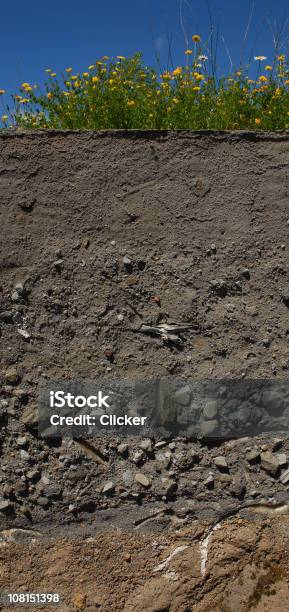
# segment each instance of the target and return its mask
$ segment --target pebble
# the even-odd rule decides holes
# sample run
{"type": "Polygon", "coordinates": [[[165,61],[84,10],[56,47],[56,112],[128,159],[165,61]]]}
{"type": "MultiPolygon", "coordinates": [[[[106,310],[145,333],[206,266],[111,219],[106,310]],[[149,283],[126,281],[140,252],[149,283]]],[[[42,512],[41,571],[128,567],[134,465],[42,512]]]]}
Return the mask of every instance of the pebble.
{"type": "Polygon", "coordinates": [[[208,476],[204,482],[204,484],[206,487],[210,487],[214,485],[214,477],[213,473],[210,472],[208,476]]]}
{"type": "Polygon", "coordinates": [[[107,494],[113,493],[115,490],[115,485],[113,481],[108,481],[104,486],[102,489],[102,493],[107,494]]]}
{"type": "Polygon", "coordinates": [[[186,406],[190,403],[191,395],[191,389],[189,385],[187,385],[177,390],[175,394],[175,401],[181,405],[186,406]]]}
{"type": "Polygon", "coordinates": [[[261,465],[264,470],[271,475],[275,477],[279,470],[279,463],[278,458],[269,451],[267,451],[261,453],[261,465]]]}
{"type": "Polygon", "coordinates": [[[22,449],[20,451],[20,458],[25,461],[28,461],[30,458],[30,456],[28,452],[22,449]]]}
{"type": "Polygon", "coordinates": [[[41,496],[37,498],[37,504],[43,507],[43,508],[47,508],[49,505],[49,500],[48,498],[44,496],[41,496]]]}
{"type": "Polygon", "coordinates": [[[211,434],[213,434],[218,427],[218,421],[216,420],[206,420],[208,421],[203,421],[200,426],[201,432],[203,436],[208,436],[211,434]]]}
{"type": "Polygon", "coordinates": [[[128,453],[128,449],[129,447],[127,443],[121,443],[117,448],[118,453],[122,455],[126,455],[128,453]]]}
{"type": "Polygon", "coordinates": [[[143,458],[144,460],[144,455],[143,451],[136,451],[133,456],[132,461],[137,465],[142,462],[143,458]]]}
{"type": "Polygon", "coordinates": [[[284,472],[283,473],[280,478],[281,481],[284,485],[289,483],[289,468],[284,472]]]}
{"type": "Polygon", "coordinates": [[[5,379],[9,384],[13,384],[13,385],[18,383],[20,379],[19,374],[16,368],[12,367],[11,367],[7,369],[5,373],[5,379]]]}
{"type": "Polygon", "coordinates": [[[150,453],[151,453],[153,449],[152,442],[149,438],[142,440],[139,445],[142,450],[147,452],[150,453]]]}
{"type": "Polygon", "coordinates": [[[260,459],[260,453],[258,449],[251,449],[253,450],[249,450],[246,454],[246,458],[249,463],[257,461],[260,459]]]}
{"type": "Polygon", "coordinates": [[[275,455],[279,463],[280,468],[281,467],[285,467],[286,466],[288,462],[287,461],[287,457],[285,453],[280,453],[275,455]]]}
{"type": "Polygon", "coordinates": [[[16,442],[17,446],[23,447],[26,446],[27,442],[27,441],[26,437],[20,437],[18,438],[17,438],[16,442]]]}
{"type": "Polygon", "coordinates": [[[214,464],[215,462],[216,467],[222,470],[223,469],[227,470],[228,469],[228,465],[225,457],[221,456],[219,456],[214,459],[214,464]]]}
{"type": "Polygon", "coordinates": [[[218,409],[217,404],[217,402],[213,400],[212,400],[208,402],[207,402],[204,408],[204,417],[208,420],[214,419],[217,414],[218,409]]]}
{"type": "Polygon", "coordinates": [[[145,488],[148,488],[151,484],[150,480],[143,474],[139,472],[135,474],[135,481],[145,488]]]}
{"type": "Polygon", "coordinates": [[[0,500],[0,511],[4,512],[10,509],[11,505],[12,504],[8,501],[10,500],[0,500]]]}

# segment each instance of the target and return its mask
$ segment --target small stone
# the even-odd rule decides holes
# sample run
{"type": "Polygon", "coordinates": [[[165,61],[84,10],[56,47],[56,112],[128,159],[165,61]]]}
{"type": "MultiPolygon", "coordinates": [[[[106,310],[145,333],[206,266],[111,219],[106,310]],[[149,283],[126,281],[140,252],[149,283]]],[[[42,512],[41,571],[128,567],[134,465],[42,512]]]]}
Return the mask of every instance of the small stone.
{"type": "Polygon", "coordinates": [[[228,287],[225,281],[221,279],[215,279],[210,283],[212,291],[222,298],[226,296],[228,291],[228,287]]]}
{"type": "Polygon", "coordinates": [[[124,256],[123,259],[123,264],[125,269],[130,272],[131,270],[132,272],[132,261],[128,256],[124,256]]]}
{"type": "Polygon", "coordinates": [[[175,394],[175,399],[179,404],[183,406],[187,406],[190,402],[191,396],[191,388],[187,385],[177,390],[175,394]]]}
{"type": "Polygon", "coordinates": [[[214,484],[214,475],[210,472],[208,476],[204,482],[204,485],[207,487],[212,487],[214,484]]]}
{"type": "Polygon", "coordinates": [[[233,480],[231,490],[233,495],[239,499],[243,499],[244,496],[246,492],[246,485],[245,481],[241,476],[237,475],[236,475],[233,480]]]}
{"type": "Polygon", "coordinates": [[[84,610],[86,606],[87,597],[86,595],[81,593],[77,593],[74,597],[74,604],[76,608],[80,610],[84,610]]]}
{"type": "Polygon", "coordinates": [[[281,467],[285,467],[287,464],[288,463],[286,454],[284,453],[280,453],[275,455],[279,463],[280,468],[281,467]]]}
{"type": "Polygon", "coordinates": [[[50,480],[46,475],[42,475],[41,479],[41,483],[42,481],[43,485],[47,485],[46,486],[50,484],[50,480]]]}
{"type": "Polygon", "coordinates": [[[129,447],[127,443],[121,443],[117,448],[118,453],[122,455],[126,455],[128,453],[128,449],[129,447]]]}
{"type": "Polygon", "coordinates": [[[152,445],[152,441],[148,438],[143,440],[142,440],[139,445],[142,450],[148,453],[151,453],[153,449],[152,445]]]}
{"type": "Polygon", "coordinates": [[[283,472],[280,478],[282,484],[284,484],[284,485],[289,483],[289,468],[284,472],[283,472]]]}
{"type": "Polygon", "coordinates": [[[143,474],[139,472],[140,473],[136,473],[135,477],[135,481],[141,485],[142,486],[146,488],[148,488],[151,484],[149,479],[143,474]]]}
{"type": "Polygon", "coordinates": [[[214,419],[217,414],[218,409],[217,404],[217,402],[213,400],[212,400],[208,402],[207,402],[204,408],[204,417],[209,420],[214,419]]]}
{"type": "Polygon", "coordinates": [[[41,496],[37,498],[37,504],[43,507],[43,508],[47,508],[49,505],[49,500],[48,498],[44,496],[41,496]]]}
{"type": "Polygon", "coordinates": [[[226,470],[228,469],[228,465],[225,457],[221,456],[219,456],[214,459],[214,462],[217,468],[221,470],[226,470]]]}
{"type": "Polygon", "coordinates": [[[166,447],[167,442],[164,440],[160,441],[155,444],[155,449],[159,449],[164,447],[165,445],[166,447]]]}
{"type": "Polygon", "coordinates": [[[31,481],[31,482],[35,482],[40,478],[40,474],[39,470],[29,470],[26,475],[27,479],[31,481]]]}
{"type": "Polygon", "coordinates": [[[38,419],[37,408],[33,406],[27,406],[23,412],[20,418],[21,420],[24,424],[33,426],[37,424],[38,423],[38,419]]]}
{"type": "Polygon", "coordinates": [[[20,458],[25,461],[28,461],[30,458],[30,456],[28,452],[22,449],[20,451],[20,458]]]}
{"type": "Polygon", "coordinates": [[[260,458],[260,453],[258,449],[250,449],[246,454],[246,458],[249,463],[253,463],[258,461],[260,458]]]}
{"type": "Polygon", "coordinates": [[[102,489],[102,493],[106,494],[110,494],[114,492],[115,490],[115,483],[114,485],[113,481],[108,481],[104,486],[102,489]]]}
{"type": "Polygon", "coordinates": [[[144,454],[143,451],[138,451],[134,453],[132,460],[136,465],[140,464],[144,458],[144,454]]]}
{"type": "Polygon", "coordinates": [[[64,262],[64,260],[63,259],[59,259],[53,262],[53,264],[54,268],[58,271],[60,271],[62,269],[64,262]]]}
{"type": "Polygon", "coordinates": [[[11,507],[11,504],[9,500],[0,500],[0,512],[4,512],[8,511],[11,507]]]}
{"type": "Polygon", "coordinates": [[[16,442],[17,446],[23,447],[26,446],[27,442],[27,441],[26,437],[20,437],[18,438],[17,438],[16,442]]]}
{"type": "Polygon", "coordinates": [[[5,373],[5,379],[9,384],[13,384],[13,385],[18,383],[20,379],[19,374],[16,368],[12,367],[11,367],[7,369],[5,373]]]}
{"type": "Polygon", "coordinates": [[[266,472],[275,477],[279,470],[279,463],[277,457],[274,455],[269,451],[261,453],[261,465],[266,472]]]}
{"type": "Polygon", "coordinates": [[[202,435],[205,436],[209,436],[211,435],[217,430],[218,426],[218,421],[216,420],[209,420],[207,421],[203,421],[200,426],[202,435]]]}
{"type": "Polygon", "coordinates": [[[172,495],[176,492],[178,487],[177,483],[173,480],[169,478],[163,478],[162,481],[162,492],[166,497],[170,497],[172,495]]]}

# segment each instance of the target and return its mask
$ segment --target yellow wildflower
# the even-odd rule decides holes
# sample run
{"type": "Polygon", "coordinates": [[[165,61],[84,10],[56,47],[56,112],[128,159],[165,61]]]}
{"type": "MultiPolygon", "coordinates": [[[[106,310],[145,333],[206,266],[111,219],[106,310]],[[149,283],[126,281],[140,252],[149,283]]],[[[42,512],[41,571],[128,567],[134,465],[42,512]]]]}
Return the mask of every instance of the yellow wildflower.
{"type": "Polygon", "coordinates": [[[259,118],[255,118],[255,123],[256,125],[260,125],[261,123],[261,119],[259,118]]]}
{"type": "Polygon", "coordinates": [[[77,80],[78,79],[78,75],[72,75],[71,78],[71,80],[77,80]]]}
{"type": "Polygon", "coordinates": [[[25,104],[29,102],[29,99],[26,99],[24,98],[20,100],[21,105],[22,104],[25,104]]]}
{"type": "Polygon", "coordinates": [[[194,76],[197,81],[201,81],[204,80],[205,77],[201,74],[196,72],[195,71],[194,76]]]}
{"type": "Polygon", "coordinates": [[[127,106],[130,107],[134,107],[136,103],[135,102],[134,100],[130,100],[127,102],[127,106]]]}
{"type": "Polygon", "coordinates": [[[24,88],[29,87],[30,87],[30,84],[26,82],[23,82],[22,84],[22,88],[26,89],[24,88]]]}
{"type": "Polygon", "coordinates": [[[95,66],[93,65],[91,65],[87,68],[90,70],[94,69],[95,66]]]}
{"type": "Polygon", "coordinates": [[[282,62],[283,61],[285,60],[285,56],[286,55],[282,54],[278,56],[278,60],[282,62]]]}
{"type": "Polygon", "coordinates": [[[201,41],[201,37],[198,35],[193,35],[192,38],[193,42],[197,43],[201,41]]]}
{"type": "Polygon", "coordinates": [[[51,71],[50,67],[49,69],[48,67],[45,71],[48,73],[52,72],[51,71]]]}
{"type": "Polygon", "coordinates": [[[105,61],[109,60],[109,56],[104,56],[103,55],[102,60],[105,61]]]}
{"type": "Polygon", "coordinates": [[[125,60],[125,57],[120,55],[119,56],[118,54],[117,59],[121,61],[121,60],[125,60]]]}
{"type": "Polygon", "coordinates": [[[173,103],[178,104],[179,103],[179,99],[178,98],[174,98],[172,99],[173,103]]]}
{"type": "Polygon", "coordinates": [[[274,70],[272,69],[274,68],[270,65],[266,65],[268,66],[265,66],[265,70],[270,71],[274,70]]]}
{"type": "Polygon", "coordinates": [[[241,71],[237,71],[236,74],[237,76],[241,76],[242,74],[242,72],[241,71]]]}
{"type": "Polygon", "coordinates": [[[47,94],[47,98],[49,99],[52,99],[53,95],[52,92],[48,92],[47,94]]]}
{"type": "Polygon", "coordinates": [[[200,91],[201,88],[198,86],[194,86],[193,89],[193,91],[197,91],[195,92],[200,91]]]}
{"type": "Polygon", "coordinates": [[[263,75],[262,74],[259,78],[259,81],[262,82],[267,82],[268,80],[268,78],[263,75]]]}
{"type": "Polygon", "coordinates": [[[88,76],[89,78],[89,73],[85,72],[83,72],[83,77],[87,78],[88,76]]]}
{"type": "Polygon", "coordinates": [[[8,116],[6,115],[2,115],[2,119],[3,121],[7,121],[8,120],[8,116]]]}
{"type": "Polygon", "coordinates": [[[4,89],[0,89],[0,95],[4,94],[5,92],[5,90],[4,89]]]}
{"type": "Polygon", "coordinates": [[[285,83],[287,85],[289,85],[289,80],[286,80],[285,83]]]}
{"type": "Polygon", "coordinates": [[[180,76],[182,73],[182,69],[181,67],[177,67],[174,71],[173,69],[173,75],[176,76],[180,76]]]}
{"type": "Polygon", "coordinates": [[[172,77],[171,74],[167,71],[165,72],[161,75],[161,78],[164,80],[171,80],[172,77]]]}
{"type": "Polygon", "coordinates": [[[192,55],[193,51],[191,49],[187,49],[185,52],[185,55],[192,55]]]}
{"type": "Polygon", "coordinates": [[[70,67],[66,68],[66,72],[70,73],[71,71],[72,73],[72,69],[73,68],[70,67]]]}
{"type": "Polygon", "coordinates": [[[92,77],[92,82],[95,83],[99,81],[99,77],[95,76],[92,77]]]}
{"type": "Polygon", "coordinates": [[[51,72],[51,77],[55,77],[56,75],[56,73],[55,72],[51,72]]]}

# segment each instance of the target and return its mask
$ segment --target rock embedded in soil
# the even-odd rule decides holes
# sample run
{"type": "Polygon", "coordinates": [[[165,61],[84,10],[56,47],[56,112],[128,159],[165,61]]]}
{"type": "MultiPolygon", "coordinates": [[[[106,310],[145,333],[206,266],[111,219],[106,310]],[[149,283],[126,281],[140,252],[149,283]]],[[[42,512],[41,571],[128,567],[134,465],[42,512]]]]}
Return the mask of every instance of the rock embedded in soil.
{"type": "Polygon", "coordinates": [[[148,488],[151,484],[150,480],[142,473],[139,472],[135,474],[135,481],[143,487],[146,488],[148,488]]]}
{"type": "Polygon", "coordinates": [[[261,453],[261,465],[264,470],[268,473],[273,476],[276,476],[280,468],[279,462],[277,457],[272,453],[268,451],[264,451],[266,452],[261,453]]]}

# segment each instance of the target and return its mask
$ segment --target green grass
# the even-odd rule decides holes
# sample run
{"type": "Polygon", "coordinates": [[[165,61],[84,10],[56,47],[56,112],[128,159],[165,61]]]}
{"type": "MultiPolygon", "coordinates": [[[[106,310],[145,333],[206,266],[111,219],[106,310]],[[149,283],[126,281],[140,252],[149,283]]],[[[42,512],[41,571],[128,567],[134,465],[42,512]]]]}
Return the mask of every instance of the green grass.
{"type": "Polygon", "coordinates": [[[255,57],[252,64],[218,80],[215,74],[210,74],[208,58],[202,54],[202,44],[198,36],[193,36],[192,49],[185,51],[184,65],[162,73],[144,65],[140,54],[130,58],[119,57],[114,59],[104,58],[87,68],[84,72],[75,74],[68,67],[59,78],[52,70],[47,69],[47,81],[42,91],[35,84],[23,83],[18,95],[13,96],[13,108],[9,108],[2,117],[4,127],[11,126],[32,129],[151,129],[164,130],[168,129],[267,130],[289,130],[289,56],[276,55],[271,67],[263,56],[255,57]]]}

